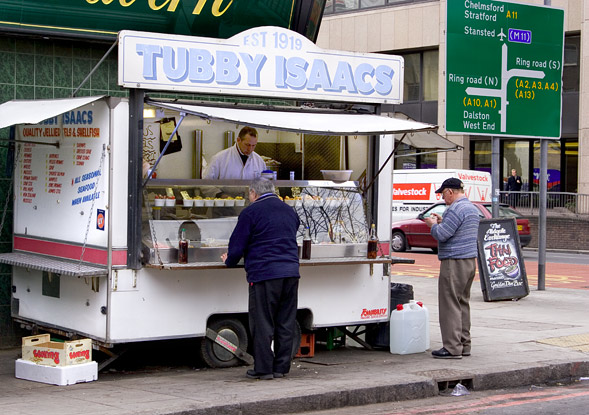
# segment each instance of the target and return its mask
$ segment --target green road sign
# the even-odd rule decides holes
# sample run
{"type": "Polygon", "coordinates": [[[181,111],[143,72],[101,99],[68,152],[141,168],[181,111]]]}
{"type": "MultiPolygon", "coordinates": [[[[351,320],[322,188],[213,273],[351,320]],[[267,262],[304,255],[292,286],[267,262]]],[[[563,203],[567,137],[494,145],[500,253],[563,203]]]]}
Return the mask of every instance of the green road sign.
{"type": "Polygon", "coordinates": [[[446,118],[446,131],[478,135],[549,138],[559,138],[561,126],[561,98],[564,34],[564,11],[560,9],[488,0],[448,0],[447,5],[446,118]]]}

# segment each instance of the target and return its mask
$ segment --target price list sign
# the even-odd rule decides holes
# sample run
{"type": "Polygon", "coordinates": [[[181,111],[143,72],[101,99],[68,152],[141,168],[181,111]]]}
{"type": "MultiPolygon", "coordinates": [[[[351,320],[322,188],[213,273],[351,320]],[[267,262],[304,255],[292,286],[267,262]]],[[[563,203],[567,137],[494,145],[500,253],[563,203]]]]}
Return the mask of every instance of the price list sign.
{"type": "Polygon", "coordinates": [[[446,131],[477,135],[549,138],[560,138],[561,120],[561,107],[564,30],[564,11],[560,9],[488,0],[447,0],[446,131]]]}

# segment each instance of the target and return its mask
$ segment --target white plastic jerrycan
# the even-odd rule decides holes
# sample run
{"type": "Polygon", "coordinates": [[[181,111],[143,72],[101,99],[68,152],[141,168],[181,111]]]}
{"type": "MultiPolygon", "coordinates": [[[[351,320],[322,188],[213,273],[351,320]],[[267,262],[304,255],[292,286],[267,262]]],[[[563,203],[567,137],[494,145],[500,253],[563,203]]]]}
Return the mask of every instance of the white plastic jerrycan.
{"type": "Polygon", "coordinates": [[[402,305],[397,305],[397,309],[392,311],[390,319],[390,352],[394,354],[408,354],[425,352],[430,346],[429,325],[429,313],[423,303],[412,300],[410,302],[402,305]]]}

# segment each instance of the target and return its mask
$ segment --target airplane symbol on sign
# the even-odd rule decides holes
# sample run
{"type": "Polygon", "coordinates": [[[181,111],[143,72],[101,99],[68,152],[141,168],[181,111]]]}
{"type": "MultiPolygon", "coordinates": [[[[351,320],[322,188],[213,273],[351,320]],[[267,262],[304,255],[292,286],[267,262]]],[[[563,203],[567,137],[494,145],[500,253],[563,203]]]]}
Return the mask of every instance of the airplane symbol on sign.
{"type": "Polygon", "coordinates": [[[500,40],[503,41],[505,37],[506,37],[508,36],[503,33],[503,29],[501,27],[501,30],[499,34],[496,36],[500,37],[500,40]]]}

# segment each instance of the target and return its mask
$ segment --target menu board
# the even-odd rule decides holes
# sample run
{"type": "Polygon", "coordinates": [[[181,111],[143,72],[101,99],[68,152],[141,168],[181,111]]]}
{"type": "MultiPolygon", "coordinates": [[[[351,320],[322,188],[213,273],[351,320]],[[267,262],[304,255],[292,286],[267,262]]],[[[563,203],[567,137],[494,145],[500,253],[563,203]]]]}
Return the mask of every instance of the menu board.
{"type": "Polygon", "coordinates": [[[15,212],[14,234],[78,242],[83,242],[88,228],[92,230],[88,238],[89,244],[105,245],[106,237],[103,224],[97,223],[105,218],[97,213],[105,211],[108,179],[108,158],[106,152],[109,141],[109,111],[106,103],[101,99],[90,104],[46,120],[36,125],[19,125],[16,129],[15,212]],[[96,222],[96,226],[87,226],[89,221],[96,222]]]}
{"type": "Polygon", "coordinates": [[[529,294],[529,289],[526,272],[517,229],[516,218],[503,218],[501,219],[485,219],[480,221],[478,233],[478,264],[482,293],[485,301],[493,301],[522,298],[529,294]]]}

